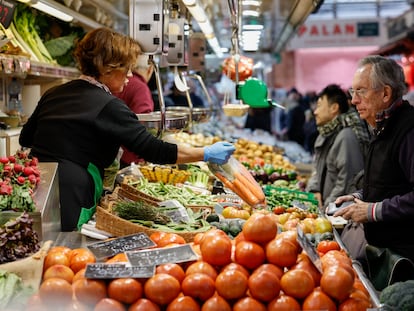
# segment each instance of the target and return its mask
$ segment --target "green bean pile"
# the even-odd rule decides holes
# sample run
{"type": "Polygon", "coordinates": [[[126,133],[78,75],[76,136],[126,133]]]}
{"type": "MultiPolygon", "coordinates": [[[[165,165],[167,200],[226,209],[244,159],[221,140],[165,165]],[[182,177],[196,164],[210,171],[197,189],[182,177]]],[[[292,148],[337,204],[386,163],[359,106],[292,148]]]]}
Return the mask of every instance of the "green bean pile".
{"type": "Polygon", "coordinates": [[[181,203],[182,205],[187,206],[213,206],[215,203],[212,196],[209,194],[204,194],[196,192],[189,187],[184,185],[180,187],[170,184],[165,184],[161,182],[150,182],[144,178],[138,180],[132,181],[128,181],[128,185],[129,185],[142,192],[150,196],[158,199],[164,201],[174,199],[181,203]]]}

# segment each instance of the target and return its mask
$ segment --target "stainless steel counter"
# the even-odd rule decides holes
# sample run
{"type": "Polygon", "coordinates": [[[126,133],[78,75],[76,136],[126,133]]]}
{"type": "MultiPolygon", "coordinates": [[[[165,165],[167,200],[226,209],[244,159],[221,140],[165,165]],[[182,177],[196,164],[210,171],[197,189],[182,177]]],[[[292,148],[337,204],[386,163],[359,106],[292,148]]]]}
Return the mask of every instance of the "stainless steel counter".
{"type": "MultiPolygon", "coordinates": [[[[58,163],[39,163],[41,181],[35,190],[34,196],[34,200],[36,207],[36,211],[28,214],[34,219],[33,229],[38,233],[40,241],[52,240],[56,239],[61,230],[59,191],[57,168],[58,163]]],[[[19,212],[11,212],[5,211],[0,213],[0,222],[3,223],[10,219],[16,218],[22,214],[19,212]]]]}

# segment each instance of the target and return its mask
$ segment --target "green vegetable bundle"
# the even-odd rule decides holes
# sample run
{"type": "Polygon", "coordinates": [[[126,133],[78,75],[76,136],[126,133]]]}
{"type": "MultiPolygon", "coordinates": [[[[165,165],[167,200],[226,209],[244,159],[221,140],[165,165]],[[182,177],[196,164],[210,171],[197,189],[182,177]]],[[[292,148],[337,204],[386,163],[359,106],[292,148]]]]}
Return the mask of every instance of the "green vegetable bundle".
{"type": "Polygon", "coordinates": [[[45,46],[36,28],[36,16],[33,11],[29,6],[22,4],[18,4],[15,9],[14,18],[10,26],[13,34],[20,43],[24,46],[25,50],[33,56],[37,61],[52,64],[56,63],[45,46]]]}

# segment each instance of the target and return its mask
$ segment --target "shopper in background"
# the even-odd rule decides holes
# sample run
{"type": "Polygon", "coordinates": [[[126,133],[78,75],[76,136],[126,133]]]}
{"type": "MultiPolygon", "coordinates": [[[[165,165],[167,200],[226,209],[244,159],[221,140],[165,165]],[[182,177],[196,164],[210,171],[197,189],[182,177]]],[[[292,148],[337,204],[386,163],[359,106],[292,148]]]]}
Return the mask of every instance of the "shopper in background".
{"type": "Polygon", "coordinates": [[[336,212],[334,216],[340,216],[363,224],[366,239],[369,244],[377,247],[388,248],[414,262],[414,241],[409,233],[414,221],[414,108],[402,98],[406,88],[403,68],[393,60],[382,56],[373,55],[364,58],[359,62],[358,67],[354,75],[350,92],[352,96],[352,104],[355,105],[360,117],[368,123],[373,136],[369,146],[365,164],[363,186],[360,191],[337,198],[336,203],[340,204],[346,201],[352,201],[352,204],[336,212]]]}
{"type": "MultiPolygon", "coordinates": [[[[349,193],[353,179],[363,168],[363,153],[360,148],[358,138],[348,122],[349,117],[348,113],[349,109],[347,95],[338,85],[332,84],[324,88],[319,95],[314,113],[317,127],[319,134],[315,141],[314,150],[315,153],[314,168],[312,175],[307,184],[307,191],[313,192],[320,202],[320,206],[325,210],[329,203],[334,202],[337,197],[349,193]]],[[[360,119],[358,128],[362,131],[364,127],[360,119]]]]}
{"type": "Polygon", "coordinates": [[[306,100],[308,108],[305,111],[305,121],[303,127],[304,132],[305,136],[304,143],[304,149],[311,154],[314,154],[314,146],[318,133],[316,122],[314,114],[314,111],[316,107],[318,97],[316,92],[309,92],[306,97],[306,100]]]}
{"type": "MultiPolygon", "coordinates": [[[[151,92],[152,97],[154,105],[154,111],[160,111],[160,100],[159,96],[160,92],[157,85],[157,78],[155,72],[153,72],[147,84],[151,92]]],[[[165,107],[170,106],[174,106],[174,102],[168,97],[164,95],[164,90],[162,84],[160,87],[162,88],[161,91],[163,95],[163,99],[164,105],[165,107]]]]}
{"type": "Polygon", "coordinates": [[[304,145],[305,137],[303,126],[305,122],[305,115],[304,110],[300,102],[302,96],[295,87],[288,92],[286,102],[285,122],[286,127],[285,132],[288,140],[297,142],[298,144],[302,146],[304,145]]]}
{"type": "MultiPolygon", "coordinates": [[[[186,92],[181,92],[176,86],[174,82],[171,88],[171,93],[166,96],[168,98],[174,103],[174,106],[182,106],[189,107],[188,99],[187,96],[186,92]]],[[[189,87],[189,93],[193,108],[201,108],[205,107],[203,99],[200,96],[196,94],[195,90],[195,86],[191,79],[190,78],[187,82],[187,86],[189,87]]]]}
{"type": "Polygon", "coordinates": [[[245,123],[245,128],[251,129],[253,131],[257,129],[260,129],[269,132],[271,132],[271,116],[273,108],[272,107],[266,108],[254,108],[250,107],[248,111],[248,114],[245,123]]]}
{"type": "Polygon", "coordinates": [[[19,142],[22,146],[31,148],[31,153],[43,162],[58,162],[58,171],[60,198],[61,222],[62,231],[70,231],[78,228],[90,219],[102,194],[102,181],[104,169],[112,163],[121,145],[138,154],[148,161],[161,164],[172,163],[182,163],[205,160],[221,164],[225,163],[234,151],[234,147],[231,143],[221,142],[202,148],[194,148],[168,143],[156,138],[140,123],[135,113],[128,108],[123,101],[112,94],[121,92],[131,76],[131,68],[135,66],[140,49],[138,43],[133,39],[107,28],[99,28],[90,32],[75,46],[74,54],[81,74],[80,78],[55,87],[45,92],[31,116],[22,129],[19,142]]]}
{"type": "MultiPolygon", "coordinates": [[[[128,82],[125,86],[122,92],[113,94],[121,99],[122,99],[131,110],[137,114],[154,112],[154,104],[150,88],[147,84],[153,73],[153,67],[151,63],[149,63],[149,56],[141,53],[138,57],[136,66],[132,70],[132,77],[128,77],[128,82]]],[[[120,167],[122,168],[128,166],[132,163],[138,163],[143,161],[143,159],[139,157],[133,152],[130,151],[123,146],[123,152],[120,161],[120,167]]]]}

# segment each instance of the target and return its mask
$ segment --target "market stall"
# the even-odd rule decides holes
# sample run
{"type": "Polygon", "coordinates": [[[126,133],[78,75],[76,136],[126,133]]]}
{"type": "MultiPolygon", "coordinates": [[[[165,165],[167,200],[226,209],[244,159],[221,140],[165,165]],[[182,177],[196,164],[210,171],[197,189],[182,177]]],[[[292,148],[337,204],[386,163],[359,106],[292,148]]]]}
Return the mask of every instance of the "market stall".
{"type": "MultiPolygon", "coordinates": [[[[246,165],[232,157],[229,163],[221,166],[199,167],[169,167],[146,164],[138,167],[142,175],[120,174],[113,192],[103,197],[95,221],[87,225],[98,236],[76,232],[60,232],[53,240],[53,244],[44,239],[41,243],[51,248],[27,257],[31,260],[37,260],[37,288],[31,288],[31,295],[26,296],[25,310],[37,310],[65,305],[65,308],[80,308],[102,310],[106,307],[135,310],[143,306],[169,310],[181,310],[186,306],[193,306],[194,310],[216,310],[223,306],[227,310],[277,310],[282,306],[290,306],[291,310],[316,310],[320,308],[334,310],[351,306],[352,310],[365,310],[369,307],[379,309],[379,299],[360,267],[348,257],[330,221],[319,212],[314,196],[297,188],[297,174],[288,175],[274,167],[280,178],[272,182],[254,179],[246,165]],[[213,188],[220,188],[221,192],[212,195],[213,188]],[[238,182],[244,180],[248,183],[238,188],[238,182]]],[[[294,171],[294,165],[278,157],[282,168],[294,171]]],[[[12,266],[7,274],[14,273],[19,277],[20,270],[12,266]]],[[[270,162],[266,164],[277,165],[276,158],[270,162]]],[[[54,183],[50,178],[43,183],[54,183]]],[[[271,159],[277,155],[273,150],[271,159]]],[[[16,303],[12,298],[8,303],[16,303]]]]}

